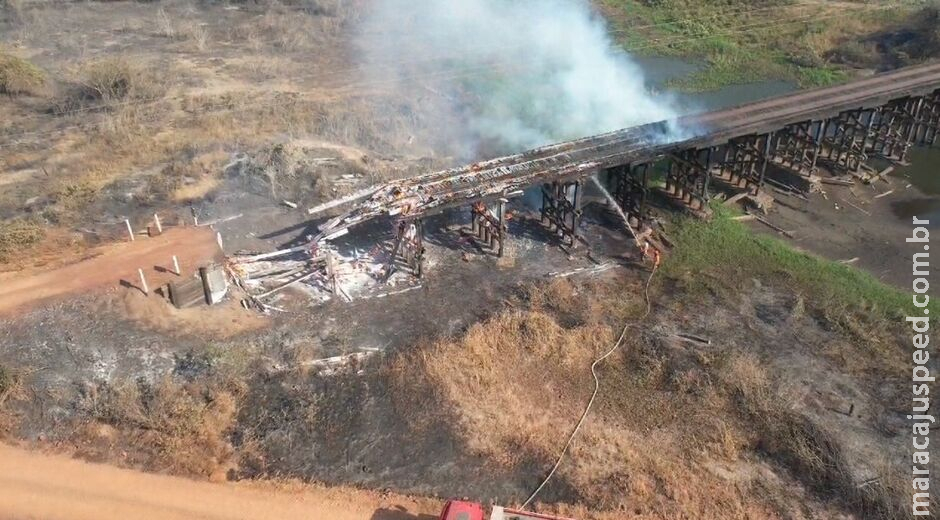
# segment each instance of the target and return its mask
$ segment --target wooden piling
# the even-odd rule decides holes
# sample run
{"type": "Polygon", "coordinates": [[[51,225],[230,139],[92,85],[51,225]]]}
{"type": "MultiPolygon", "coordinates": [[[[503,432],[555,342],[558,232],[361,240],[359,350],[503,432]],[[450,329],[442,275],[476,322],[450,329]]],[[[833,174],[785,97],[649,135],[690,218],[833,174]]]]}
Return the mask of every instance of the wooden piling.
{"type": "Polygon", "coordinates": [[[139,267],[138,272],[141,284],[141,289],[145,295],[149,295],[149,290],[145,277],[143,270],[139,267]]]}

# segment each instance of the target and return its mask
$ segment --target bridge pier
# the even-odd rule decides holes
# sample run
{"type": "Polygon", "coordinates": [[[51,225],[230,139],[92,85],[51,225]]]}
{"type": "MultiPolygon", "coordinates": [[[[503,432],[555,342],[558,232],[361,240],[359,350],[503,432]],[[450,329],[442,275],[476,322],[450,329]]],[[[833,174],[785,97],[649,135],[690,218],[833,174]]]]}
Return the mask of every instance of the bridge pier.
{"type": "Polygon", "coordinates": [[[845,111],[826,121],[821,130],[821,146],[818,159],[822,161],[837,173],[857,174],[868,158],[865,152],[872,122],[871,110],[860,109],[845,111]]]}
{"type": "Polygon", "coordinates": [[[759,134],[744,136],[730,140],[724,147],[723,159],[719,164],[715,172],[716,178],[736,188],[744,188],[752,195],[757,195],[763,186],[769,159],[770,149],[774,133],[765,134],[759,134]]]}
{"type": "Polygon", "coordinates": [[[809,178],[817,173],[817,159],[820,147],[820,143],[817,137],[820,133],[824,123],[820,121],[806,121],[784,127],[781,131],[776,132],[770,152],[771,160],[775,166],[783,168],[801,177],[809,178]]]}
{"type": "Polygon", "coordinates": [[[913,134],[913,138],[914,144],[925,146],[932,146],[937,143],[940,132],[940,88],[931,94],[923,97],[921,106],[919,111],[915,118],[915,126],[913,134]]]}
{"type": "Polygon", "coordinates": [[[471,232],[481,246],[495,252],[497,257],[503,257],[508,228],[506,207],[508,199],[502,198],[497,201],[495,213],[484,202],[480,201],[471,205],[471,232]]]}
{"type": "Polygon", "coordinates": [[[866,151],[897,163],[905,163],[908,151],[913,144],[918,124],[917,119],[925,99],[919,98],[906,98],[893,101],[875,110],[870,113],[869,132],[871,139],[866,151]]]}
{"type": "Polygon", "coordinates": [[[543,184],[542,189],[542,196],[541,221],[549,226],[550,231],[557,233],[563,245],[574,247],[581,238],[579,232],[580,223],[583,212],[581,207],[582,201],[583,180],[579,179],[575,181],[559,181],[543,184]]]}
{"type": "Polygon", "coordinates": [[[425,250],[423,242],[425,234],[423,220],[417,217],[417,219],[403,220],[399,221],[395,244],[391,252],[383,280],[387,281],[395,271],[397,265],[401,264],[408,268],[418,278],[422,278],[424,270],[424,256],[425,250]]]}
{"type": "Polygon", "coordinates": [[[646,217],[646,206],[649,192],[648,185],[649,162],[635,165],[629,164],[606,169],[608,190],[629,222],[630,226],[637,227],[646,217]]]}
{"type": "Polygon", "coordinates": [[[694,211],[707,212],[708,188],[712,155],[712,148],[706,149],[691,149],[670,154],[666,182],[666,193],[676,198],[694,211]]]}

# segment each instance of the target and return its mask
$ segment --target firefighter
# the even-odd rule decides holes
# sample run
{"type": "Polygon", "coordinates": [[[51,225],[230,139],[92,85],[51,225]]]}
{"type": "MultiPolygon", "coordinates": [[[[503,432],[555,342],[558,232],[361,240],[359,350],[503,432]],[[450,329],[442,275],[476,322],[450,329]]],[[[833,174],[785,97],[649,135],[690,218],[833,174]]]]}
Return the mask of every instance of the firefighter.
{"type": "Polygon", "coordinates": [[[659,267],[661,260],[661,253],[656,247],[651,245],[649,241],[643,238],[640,245],[640,249],[642,253],[644,259],[650,259],[653,263],[654,269],[659,267]]]}

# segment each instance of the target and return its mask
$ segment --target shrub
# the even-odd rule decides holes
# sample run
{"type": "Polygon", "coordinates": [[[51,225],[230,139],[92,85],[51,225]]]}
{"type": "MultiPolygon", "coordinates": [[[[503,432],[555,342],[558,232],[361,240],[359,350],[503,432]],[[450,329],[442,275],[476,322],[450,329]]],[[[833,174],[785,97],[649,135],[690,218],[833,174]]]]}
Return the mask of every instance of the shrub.
{"type": "Polygon", "coordinates": [[[83,63],[71,74],[72,78],[66,87],[56,98],[53,109],[59,112],[67,112],[90,105],[127,100],[148,100],[160,98],[166,91],[166,80],[149,69],[124,57],[114,57],[83,63]]]}
{"type": "Polygon", "coordinates": [[[44,231],[38,224],[20,219],[16,219],[6,222],[0,223],[0,262],[5,262],[11,259],[12,255],[17,251],[28,247],[40,241],[45,235],[44,231]]]}
{"type": "Polygon", "coordinates": [[[30,62],[4,52],[0,50],[0,93],[4,93],[12,96],[21,94],[36,95],[45,84],[46,80],[43,71],[30,62]]]}

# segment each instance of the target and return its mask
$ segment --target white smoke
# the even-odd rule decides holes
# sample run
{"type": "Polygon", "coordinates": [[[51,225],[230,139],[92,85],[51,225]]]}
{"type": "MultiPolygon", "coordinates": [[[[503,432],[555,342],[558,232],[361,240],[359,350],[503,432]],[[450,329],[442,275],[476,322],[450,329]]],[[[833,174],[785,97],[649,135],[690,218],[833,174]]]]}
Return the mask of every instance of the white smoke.
{"type": "Polygon", "coordinates": [[[370,0],[359,43],[369,78],[395,82],[399,88],[430,90],[446,98],[468,131],[466,136],[477,144],[503,152],[515,152],[553,142],[676,117],[669,99],[662,95],[654,96],[647,91],[643,71],[612,43],[603,20],[592,11],[586,0],[370,0]]]}

